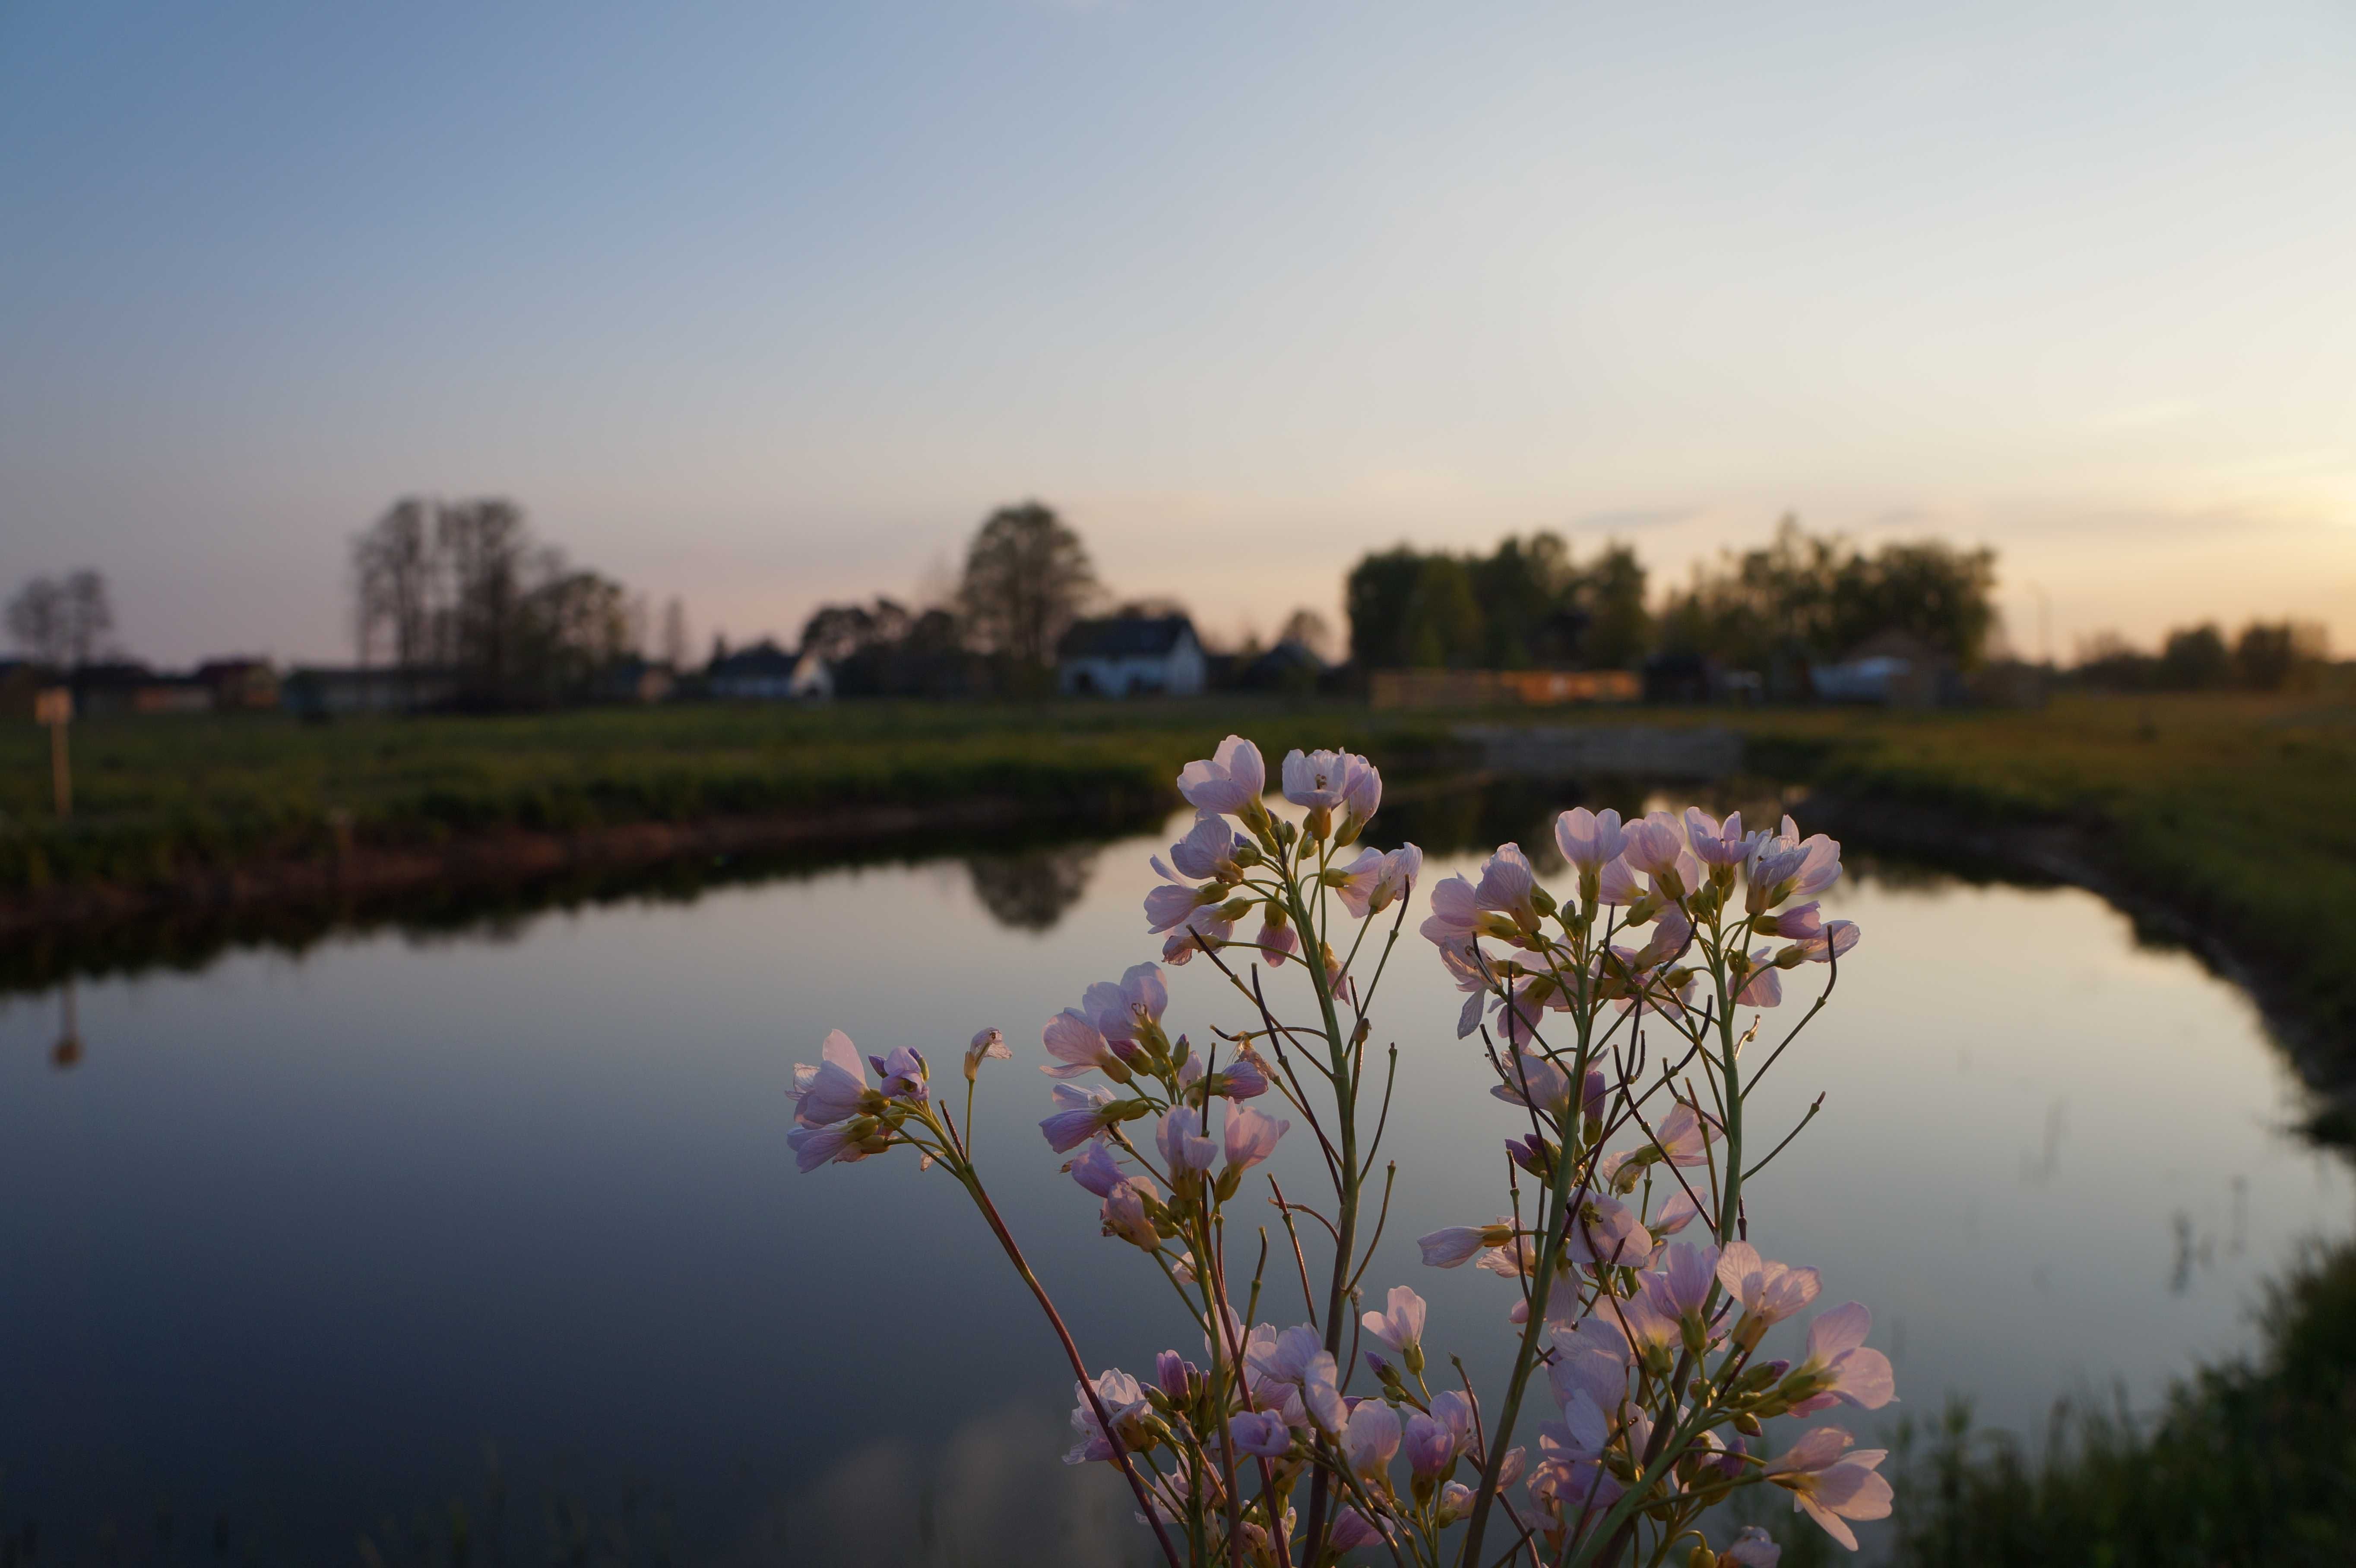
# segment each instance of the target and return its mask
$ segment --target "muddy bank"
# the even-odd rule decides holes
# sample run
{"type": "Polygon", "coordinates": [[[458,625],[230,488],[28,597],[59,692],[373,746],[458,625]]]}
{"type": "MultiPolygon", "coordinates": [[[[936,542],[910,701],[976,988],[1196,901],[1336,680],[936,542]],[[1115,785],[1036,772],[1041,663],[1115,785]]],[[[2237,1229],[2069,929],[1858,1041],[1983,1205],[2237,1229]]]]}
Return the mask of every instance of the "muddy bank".
{"type": "Polygon", "coordinates": [[[2127,914],[2146,938],[2187,949],[2254,999],[2269,1030],[2287,1052],[2303,1081],[2325,1102],[2320,1113],[2343,1125],[2356,1123],[2356,1041],[2340,1038],[2303,1008],[2280,958],[2256,933],[2236,932],[2180,889],[2158,889],[2124,864],[2097,829],[2069,822],[2021,824],[1978,823],[1929,807],[1834,790],[1815,790],[1805,795],[1806,825],[1864,848],[1882,848],[1973,872],[2063,883],[2088,889],[2127,914]]]}

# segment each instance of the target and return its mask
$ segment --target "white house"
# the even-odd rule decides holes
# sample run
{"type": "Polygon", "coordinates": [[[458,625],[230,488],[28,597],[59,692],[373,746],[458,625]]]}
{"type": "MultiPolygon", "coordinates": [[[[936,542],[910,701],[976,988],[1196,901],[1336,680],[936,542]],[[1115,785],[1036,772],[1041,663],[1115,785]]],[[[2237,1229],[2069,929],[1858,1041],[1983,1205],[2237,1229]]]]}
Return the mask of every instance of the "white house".
{"type": "Polygon", "coordinates": [[[785,700],[796,697],[795,681],[799,661],[766,638],[751,646],[712,660],[707,669],[707,688],[713,698],[729,700],[785,700]]]}
{"type": "Polygon", "coordinates": [[[1205,686],[1206,659],[1190,619],[1183,614],[1153,617],[1127,616],[1082,621],[1075,624],[1058,645],[1058,688],[1063,694],[1123,697],[1153,694],[1181,696],[1198,695],[1205,686]]]}

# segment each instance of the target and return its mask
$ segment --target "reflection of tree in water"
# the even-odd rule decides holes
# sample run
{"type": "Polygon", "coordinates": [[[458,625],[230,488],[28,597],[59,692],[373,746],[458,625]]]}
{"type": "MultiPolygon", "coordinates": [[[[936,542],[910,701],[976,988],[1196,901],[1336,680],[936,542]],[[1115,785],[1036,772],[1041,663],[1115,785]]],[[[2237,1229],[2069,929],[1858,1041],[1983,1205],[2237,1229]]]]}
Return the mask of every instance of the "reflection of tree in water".
{"type": "Polygon", "coordinates": [[[970,856],[965,860],[979,901],[999,924],[1041,933],[1052,929],[1084,891],[1101,847],[1092,844],[1037,849],[1014,854],[970,856]]]}
{"type": "Polygon", "coordinates": [[[1410,840],[1433,856],[1485,851],[1505,842],[1517,842],[1543,875],[1560,869],[1552,826],[1557,813],[1575,805],[1617,808],[1624,815],[1642,815],[1644,790],[1623,781],[1575,781],[1510,777],[1393,789],[1387,793],[1366,837],[1386,849],[1410,840]]]}

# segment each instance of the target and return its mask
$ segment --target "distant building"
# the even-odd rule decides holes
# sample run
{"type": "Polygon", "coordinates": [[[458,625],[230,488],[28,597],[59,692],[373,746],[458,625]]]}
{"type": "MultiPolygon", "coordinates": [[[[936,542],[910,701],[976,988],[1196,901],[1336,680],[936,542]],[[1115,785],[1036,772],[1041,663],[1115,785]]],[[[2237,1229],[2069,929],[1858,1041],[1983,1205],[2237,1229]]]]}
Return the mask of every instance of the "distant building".
{"type": "Polygon", "coordinates": [[[73,671],[70,678],[77,716],[142,715],[208,711],[213,707],[211,689],[193,677],[165,675],[135,661],[113,661],[82,666],[73,671]]]}
{"type": "Polygon", "coordinates": [[[790,678],[790,696],[797,700],[822,702],[831,700],[837,691],[833,667],[816,650],[802,653],[796,661],[790,678]]]}
{"type": "Polygon", "coordinates": [[[1197,695],[1205,688],[1205,655],[1188,616],[1177,614],[1160,616],[1124,616],[1077,622],[1058,645],[1057,688],[1066,696],[1197,695]]]}
{"type": "Polygon", "coordinates": [[[740,650],[713,658],[706,669],[706,688],[712,698],[726,700],[788,700],[796,697],[795,677],[801,661],[768,638],[740,650]]]}
{"type": "Polygon", "coordinates": [[[195,670],[195,679],[205,686],[211,695],[211,707],[220,711],[272,709],[280,706],[280,683],[276,672],[266,660],[248,657],[232,657],[205,661],[195,670]]]}
{"type": "Polygon", "coordinates": [[[1427,669],[1377,669],[1369,674],[1369,701],[1374,708],[1483,708],[1506,706],[1548,706],[1634,701],[1642,693],[1638,677],[1631,671],[1427,669]]]}
{"type": "Polygon", "coordinates": [[[281,706],[306,719],[323,719],[349,714],[412,712],[445,706],[456,699],[462,685],[455,671],[432,667],[296,667],[281,682],[281,706]]]}
{"type": "Polygon", "coordinates": [[[1837,662],[1810,667],[1815,694],[1825,701],[1877,704],[1893,707],[1924,708],[1952,704],[1964,700],[1963,686],[1954,659],[1943,650],[1902,628],[1887,628],[1854,646],[1837,662]]]}

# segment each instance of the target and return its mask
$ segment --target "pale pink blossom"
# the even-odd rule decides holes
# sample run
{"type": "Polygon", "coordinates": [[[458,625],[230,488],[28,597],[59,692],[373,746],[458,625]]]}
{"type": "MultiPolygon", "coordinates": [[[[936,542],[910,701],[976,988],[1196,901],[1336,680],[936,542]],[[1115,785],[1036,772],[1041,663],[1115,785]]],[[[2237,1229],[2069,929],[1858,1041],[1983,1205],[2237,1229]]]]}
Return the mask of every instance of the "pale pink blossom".
{"type": "Polygon", "coordinates": [[[1222,913],[1224,906],[1213,904],[1195,908],[1167,933],[1161,961],[1171,967],[1185,965],[1205,944],[1215,950],[1229,942],[1235,923],[1222,913]]]}
{"type": "Polygon", "coordinates": [[[1596,872],[1621,855],[1626,840],[1619,812],[1609,807],[1599,813],[1581,806],[1560,813],[1555,824],[1556,843],[1565,860],[1582,872],[1596,872]]]}
{"type": "Polygon", "coordinates": [[[1219,815],[1205,813],[1198,816],[1187,833],[1171,848],[1168,865],[1156,856],[1149,864],[1168,881],[1184,880],[1233,882],[1242,875],[1238,857],[1247,843],[1219,815]]]}
{"type": "Polygon", "coordinates": [[[1156,1356],[1156,1382],[1162,1392],[1173,1400],[1182,1401],[1190,1398],[1192,1390],[1201,1385],[1203,1376],[1201,1369],[1185,1360],[1181,1353],[1173,1349],[1166,1349],[1156,1356]]]}
{"type": "MultiPolygon", "coordinates": [[[[1124,1448],[1133,1452],[1141,1447],[1146,1435],[1142,1423],[1152,1413],[1143,1389],[1135,1378],[1117,1369],[1108,1369],[1093,1381],[1096,1393],[1124,1448]]],[[[1065,1457],[1066,1464],[1110,1460],[1115,1453],[1087,1394],[1087,1385],[1076,1382],[1071,1424],[1080,1439],[1065,1457]]]]}
{"type": "Polygon", "coordinates": [[[1420,1412],[1407,1417],[1401,1444],[1415,1478],[1427,1482],[1438,1478],[1452,1466],[1458,1456],[1458,1436],[1448,1425],[1420,1412]]]}
{"type": "Polygon", "coordinates": [[[1263,922],[1255,938],[1256,944],[1261,949],[1264,959],[1273,967],[1281,965],[1289,956],[1298,953],[1301,945],[1299,934],[1276,908],[1270,907],[1265,912],[1263,922]]]}
{"type": "Polygon", "coordinates": [[[1280,1415],[1273,1413],[1246,1411],[1228,1416],[1229,1432],[1237,1450],[1245,1455],[1269,1459],[1280,1459],[1290,1453],[1293,1441],[1292,1435],[1280,1415]]]}
{"type": "Polygon", "coordinates": [[[1644,1292],[1652,1307],[1676,1319],[1698,1323],[1703,1320],[1704,1309],[1717,1283],[1715,1272],[1719,1259],[1719,1249],[1713,1245],[1677,1243],[1668,1247],[1665,1268],[1645,1276],[1644,1292]]]}
{"type": "Polygon", "coordinates": [[[1791,1405],[1793,1414],[1806,1414],[1840,1402],[1869,1410],[1880,1409],[1895,1398],[1893,1369],[1885,1354],[1863,1344],[1872,1322],[1868,1307],[1853,1302],[1820,1314],[1809,1325],[1806,1353],[1791,1376],[1808,1379],[1815,1392],[1791,1405]]]}
{"type": "Polygon", "coordinates": [[[1782,1548],[1759,1526],[1746,1526],[1717,1554],[1720,1563],[1744,1568],[1779,1568],[1782,1548]]]}
{"type": "Polygon", "coordinates": [[[1745,835],[1740,813],[1732,813],[1721,823],[1697,807],[1688,807],[1685,815],[1685,826],[1692,850],[1701,864],[1714,868],[1742,865],[1751,858],[1757,840],[1765,835],[1745,835]]]}
{"type": "Polygon", "coordinates": [[[1124,1174],[1111,1151],[1101,1139],[1087,1142],[1081,1154],[1066,1163],[1063,1169],[1071,1175],[1078,1185],[1100,1198],[1108,1197],[1124,1179],[1124,1174]]]}
{"type": "Polygon", "coordinates": [[[1224,739],[1211,759],[1188,763],[1178,776],[1177,784],[1182,795],[1201,812],[1226,815],[1240,815],[1258,805],[1266,785],[1265,764],[1256,745],[1232,733],[1224,739]]]}
{"type": "Polygon", "coordinates": [[[1427,1303],[1411,1288],[1400,1285],[1388,1290],[1385,1311],[1367,1311],[1362,1315],[1362,1327],[1368,1335],[1405,1356],[1412,1347],[1419,1347],[1427,1319],[1427,1303]]]}
{"type": "Polygon", "coordinates": [[[1119,983],[1097,982],[1085,992],[1080,1008],[1090,1024],[1110,1047],[1136,1041],[1145,1032],[1156,1030],[1169,1000],[1159,965],[1148,962],[1129,967],[1119,983]]]}
{"type": "Polygon", "coordinates": [[[1656,1127],[1655,1146],[1669,1164],[1685,1168],[1700,1167],[1708,1162],[1708,1143],[1715,1137],[1718,1130],[1713,1121],[1700,1114],[1690,1103],[1679,1102],[1656,1127]]]}
{"type": "Polygon", "coordinates": [[[1304,753],[1297,749],[1289,752],[1281,764],[1282,791],[1288,802],[1303,807],[1330,809],[1342,804],[1350,778],[1351,763],[1364,761],[1336,751],[1322,750],[1304,753]]]}
{"type": "Polygon", "coordinates": [[[1824,923],[1820,931],[1794,944],[1777,955],[1777,961],[1829,963],[1834,958],[1844,955],[1857,945],[1860,935],[1859,928],[1852,922],[1837,920],[1824,923]]]}
{"type": "Polygon", "coordinates": [[[1226,891],[1215,884],[1199,888],[1184,883],[1164,882],[1149,890],[1142,903],[1149,931],[1154,933],[1169,933],[1184,924],[1206,906],[1215,906],[1224,901],[1226,891]]]}
{"type": "Polygon", "coordinates": [[[1379,771],[1365,757],[1344,752],[1344,782],[1342,804],[1346,811],[1354,831],[1363,827],[1378,811],[1382,792],[1379,771]]]}
{"type": "Polygon", "coordinates": [[[1101,1068],[1122,1066],[1120,1060],[1098,1029],[1078,1009],[1066,1008],[1050,1019],[1043,1029],[1042,1042],[1048,1054],[1055,1060],[1054,1064],[1042,1066],[1042,1072],[1053,1079],[1070,1079],[1101,1068]]]}
{"type": "Polygon", "coordinates": [[[1156,1129],[1156,1145],[1163,1157],[1165,1168],[1173,1180],[1184,1174],[1208,1171],[1216,1155],[1217,1146],[1207,1134],[1202,1111],[1183,1105],[1162,1114],[1156,1129]]]}
{"type": "Polygon", "coordinates": [[[1649,1257],[1655,1243],[1631,1206],[1609,1195],[1590,1191],[1573,1216],[1569,1232],[1568,1255],[1573,1263],[1582,1264],[1624,1265],[1641,1263],[1649,1257]]]}
{"type": "Polygon", "coordinates": [[[922,1101],[927,1097],[928,1066],[921,1053],[909,1047],[899,1047],[884,1056],[871,1056],[867,1059],[880,1078],[879,1092],[887,1099],[922,1101]]]}
{"type": "Polygon", "coordinates": [[[1339,1509],[1328,1531],[1328,1540],[1334,1552],[1344,1552],[1370,1544],[1386,1538],[1387,1533],[1368,1520],[1354,1506],[1344,1506],[1339,1509]]]}
{"type": "Polygon", "coordinates": [[[1763,1259],[1755,1247],[1745,1240],[1727,1243],[1716,1267],[1719,1280],[1760,1331],[1804,1309],[1817,1295],[1821,1286],[1819,1273],[1814,1268],[1795,1268],[1763,1259]]]}
{"type": "Polygon", "coordinates": [[[1680,1185],[1665,1200],[1647,1227],[1657,1238],[1676,1234],[1699,1216],[1699,1211],[1693,1197],[1680,1185]]]}
{"type": "Polygon", "coordinates": [[[1161,1239],[1152,1223],[1147,1205],[1160,1200],[1160,1191],[1147,1177],[1130,1177],[1113,1189],[1106,1197],[1099,1212],[1103,1235],[1121,1239],[1149,1252],[1159,1250],[1161,1239]]]}
{"type": "Polygon", "coordinates": [[[1796,1509],[1805,1512],[1835,1540],[1854,1552],[1859,1543],[1847,1520],[1884,1519],[1890,1513],[1893,1493],[1889,1481],[1874,1472],[1887,1456],[1883,1449],[1847,1452],[1853,1439],[1838,1428],[1813,1428],[1763,1469],[1766,1479],[1793,1492],[1796,1509]]]}
{"type": "Polygon", "coordinates": [[[1634,903],[1645,895],[1645,889],[1624,856],[1606,861],[1599,872],[1598,899],[1601,904],[1622,907],[1634,903]]]}
{"type": "Polygon", "coordinates": [[[985,1060],[1010,1060],[1012,1053],[997,1028],[985,1028],[972,1037],[965,1054],[965,1074],[970,1083],[977,1079],[980,1062],[985,1060]]]}
{"type": "Polygon", "coordinates": [[[1510,1222],[1501,1220],[1486,1227],[1447,1227],[1417,1239],[1423,1264],[1429,1266],[1450,1268],[1462,1265],[1485,1247],[1497,1244],[1512,1236],[1510,1222]]]}
{"type": "Polygon", "coordinates": [[[1328,873],[1338,895],[1354,918],[1365,919],[1387,908],[1421,871],[1422,853],[1415,845],[1408,844],[1387,853],[1367,847],[1349,864],[1328,873]]]}
{"type": "Polygon", "coordinates": [[[820,1062],[815,1066],[796,1064],[796,1087],[787,1093],[798,1103],[797,1122],[812,1127],[840,1122],[875,1107],[862,1061],[852,1041],[843,1030],[830,1030],[822,1043],[820,1062]]]}
{"type": "Polygon", "coordinates": [[[1783,998],[1781,977],[1770,950],[1761,947],[1749,955],[1750,975],[1739,989],[1734,999],[1738,1005],[1766,1008],[1779,1006],[1783,998]]]}
{"type": "Polygon", "coordinates": [[[1226,1165],[1232,1170],[1247,1169],[1269,1157],[1290,1125],[1289,1121],[1278,1120],[1248,1108],[1237,1107],[1226,1111],[1222,1129],[1226,1165]]]}
{"type": "Polygon", "coordinates": [[[787,1132],[787,1142],[796,1154],[798,1171],[806,1174],[828,1163],[854,1163],[866,1157],[871,1151],[862,1146],[873,1134],[865,1129],[874,1125],[862,1117],[827,1125],[798,1125],[787,1132]]]}
{"type": "Polygon", "coordinates": [[[1685,831],[1673,816],[1664,810],[1627,825],[1625,857],[1632,869],[1652,878],[1656,891],[1665,898],[1678,899],[1698,880],[1698,863],[1689,849],[1685,831]]]}
{"type": "Polygon", "coordinates": [[[1461,875],[1452,875],[1432,885],[1430,894],[1428,916],[1419,928],[1420,934],[1442,949],[1443,954],[1452,953],[1461,956],[1483,930],[1483,912],[1473,885],[1461,875]]]}
{"type": "Polygon", "coordinates": [[[1116,1097],[1110,1088],[1102,1085],[1084,1086],[1060,1083],[1052,1086],[1051,1096],[1057,1109],[1039,1124],[1044,1136],[1055,1153],[1067,1153],[1111,1125],[1112,1119],[1108,1114],[1116,1097]]]}
{"type": "Polygon", "coordinates": [[[1517,1050],[1505,1059],[1502,1082],[1492,1088],[1491,1094],[1508,1103],[1527,1105],[1560,1121],[1570,1111],[1570,1081],[1568,1074],[1545,1055],[1531,1055],[1517,1050]]]}
{"type": "Polygon", "coordinates": [[[1480,909],[1504,914],[1517,926],[1534,929],[1539,921],[1533,898],[1537,887],[1535,873],[1517,844],[1510,843],[1500,846],[1483,865],[1480,880],[1473,891],[1475,903],[1480,909]]]}
{"type": "Polygon", "coordinates": [[[1625,1396],[1634,1356],[1627,1338],[1606,1311],[1569,1325],[1551,1323],[1555,1356],[1547,1371],[1558,1404],[1569,1405],[1574,1394],[1583,1393],[1600,1411],[1615,1412],[1625,1396]]]}
{"type": "Polygon", "coordinates": [[[1354,1471],[1370,1480],[1380,1477],[1398,1450],[1402,1437],[1402,1424],[1398,1411],[1382,1400],[1370,1399],[1360,1402],[1349,1413],[1344,1432],[1344,1450],[1354,1471]]]}

